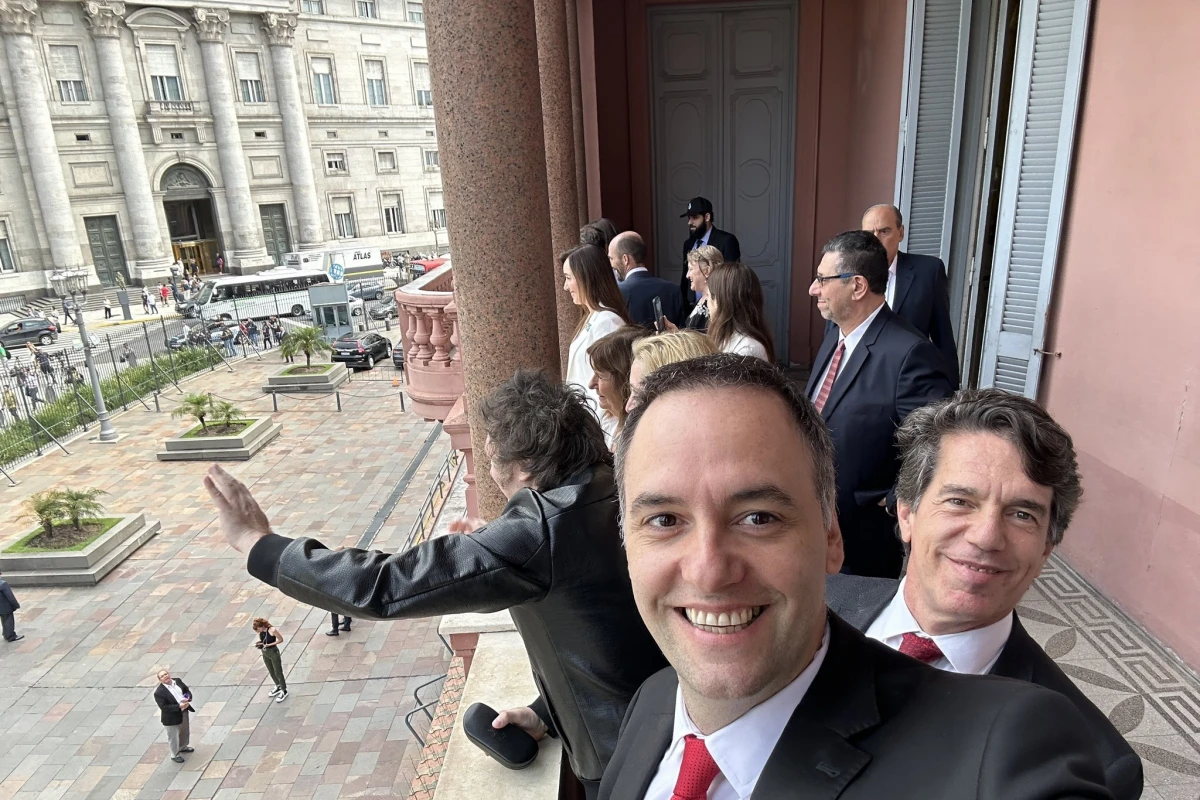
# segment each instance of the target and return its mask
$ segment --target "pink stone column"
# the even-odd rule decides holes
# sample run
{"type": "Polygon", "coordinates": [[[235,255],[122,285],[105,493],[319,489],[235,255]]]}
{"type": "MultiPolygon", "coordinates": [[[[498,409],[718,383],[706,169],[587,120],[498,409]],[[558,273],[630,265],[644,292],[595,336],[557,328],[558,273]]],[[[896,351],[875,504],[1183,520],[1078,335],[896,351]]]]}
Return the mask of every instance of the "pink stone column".
{"type": "Polygon", "coordinates": [[[543,130],[533,0],[425,0],[426,22],[443,189],[453,256],[465,374],[480,511],[486,519],[499,515],[506,501],[490,477],[484,444],[485,434],[477,416],[478,402],[520,368],[543,369],[559,375],[560,363],[543,130]]]}
{"type": "MultiPolygon", "coordinates": [[[[575,0],[534,0],[546,157],[546,169],[553,251],[557,255],[578,244],[579,215],[576,168],[575,137],[566,5],[575,0]]],[[[556,298],[560,355],[563,376],[566,372],[570,342],[580,318],[580,311],[563,287],[560,271],[555,263],[556,298]]]]}
{"type": "Polygon", "coordinates": [[[572,98],[572,109],[575,155],[576,182],[579,226],[588,222],[587,174],[583,116],[582,91],[580,80],[578,14],[577,0],[565,0],[568,38],[569,64],[572,98]]]}

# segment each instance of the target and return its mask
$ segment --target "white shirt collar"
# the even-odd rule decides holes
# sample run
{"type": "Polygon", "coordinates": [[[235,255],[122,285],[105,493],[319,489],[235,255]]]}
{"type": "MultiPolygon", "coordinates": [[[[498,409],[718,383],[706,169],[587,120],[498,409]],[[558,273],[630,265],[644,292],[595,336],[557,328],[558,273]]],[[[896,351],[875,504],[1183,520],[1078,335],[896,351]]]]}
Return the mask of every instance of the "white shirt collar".
{"type": "Polygon", "coordinates": [[[898,251],[897,254],[891,261],[889,265],[889,272],[892,277],[895,277],[897,271],[898,251]]]}
{"type": "MultiPolygon", "coordinates": [[[[998,622],[966,632],[930,637],[945,656],[931,665],[949,672],[980,675],[987,674],[996,662],[1012,631],[1013,617],[1011,612],[998,622]]],[[[866,635],[898,650],[904,633],[917,633],[926,635],[911,613],[904,596],[906,578],[901,580],[896,594],[890,603],[868,628],[866,635]]]]}
{"type": "Polygon", "coordinates": [[[164,684],[175,699],[177,703],[181,703],[184,698],[182,689],[173,678],[168,684],[164,684]]]}
{"type": "Polygon", "coordinates": [[[844,358],[848,358],[858,343],[863,337],[871,324],[879,314],[881,310],[887,303],[883,303],[854,329],[849,334],[839,333],[840,342],[845,345],[845,351],[844,358]]]}
{"type": "Polygon", "coordinates": [[[625,275],[625,279],[634,274],[640,272],[644,272],[648,273],[648,269],[643,266],[636,266],[630,269],[625,275]]]}
{"type": "MultiPolygon", "coordinates": [[[[677,746],[682,753],[682,738],[690,733],[704,740],[709,752],[722,772],[713,783],[714,789],[726,780],[741,799],[750,797],[759,778],[784,729],[818,673],[828,650],[830,626],[826,623],[820,647],[810,663],[799,676],[777,693],[728,725],[705,737],[692,722],[685,708],[681,689],[677,689],[673,735],[669,755],[677,746]]],[[[671,777],[672,787],[677,776],[678,764],[671,777]]]]}

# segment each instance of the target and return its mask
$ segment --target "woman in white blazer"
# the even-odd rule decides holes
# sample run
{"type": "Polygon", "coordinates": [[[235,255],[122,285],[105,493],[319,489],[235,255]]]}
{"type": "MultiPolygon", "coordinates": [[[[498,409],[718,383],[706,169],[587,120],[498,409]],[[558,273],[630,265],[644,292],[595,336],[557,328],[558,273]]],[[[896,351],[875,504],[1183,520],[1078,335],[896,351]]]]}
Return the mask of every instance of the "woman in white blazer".
{"type": "Polygon", "coordinates": [[[621,327],[630,323],[625,303],[612,272],[612,267],[606,254],[594,245],[581,245],[567,252],[560,258],[564,281],[564,287],[580,310],[581,316],[570,345],[566,381],[582,391],[610,441],[617,427],[617,420],[600,412],[600,397],[591,386],[594,374],[587,351],[592,344],[621,327]]]}
{"type": "Polygon", "coordinates": [[[739,262],[727,262],[713,270],[708,279],[708,303],[710,318],[708,334],[721,352],[757,357],[769,362],[774,360],[773,340],[765,319],[762,287],[756,273],[749,267],[739,262]]]}

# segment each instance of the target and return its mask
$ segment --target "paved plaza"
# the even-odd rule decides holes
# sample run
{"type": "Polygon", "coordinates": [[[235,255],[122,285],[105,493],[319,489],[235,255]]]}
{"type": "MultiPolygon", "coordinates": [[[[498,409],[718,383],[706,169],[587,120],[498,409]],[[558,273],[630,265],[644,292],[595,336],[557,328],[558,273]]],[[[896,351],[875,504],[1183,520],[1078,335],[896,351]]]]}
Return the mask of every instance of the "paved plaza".
{"type": "MultiPolygon", "coordinates": [[[[406,795],[419,752],[403,722],[415,686],[445,672],[449,661],[433,620],[382,623],[356,621],[352,633],[328,638],[329,615],[296,602],[247,576],[243,557],[225,545],[201,481],[205,463],[159,463],[154,456],[164,439],[188,426],[168,413],[179,397],[163,395],[161,414],[138,408],[115,418],[122,439],[113,446],[90,442],[86,437],[15,472],[19,487],[0,490],[0,517],[5,535],[29,525],[15,520],[22,499],[50,487],[99,487],[110,512],[145,511],[162,522],[162,531],[94,588],[15,589],[22,604],[16,619],[24,641],[0,645],[0,709],[5,747],[0,753],[0,798],[317,798],[406,795]],[[198,712],[192,716],[192,753],[185,764],[172,764],[152,694],[157,669],[166,666],[194,690],[198,712]],[[291,696],[277,705],[249,624],[255,616],[266,616],[288,638],[281,650],[291,696]]],[[[402,547],[450,446],[437,425],[401,412],[390,368],[344,386],[341,414],[333,397],[280,397],[281,436],[250,461],[229,465],[230,471],[249,484],[281,534],[317,536],[330,545],[355,545],[367,531],[378,529],[371,546],[386,550],[402,547]],[[385,521],[375,516],[389,500],[398,501],[385,521]]],[[[278,356],[268,352],[263,361],[239,362],[235,370],[204,374],[184,384],[185,391],[210,391],[236,401],[249,413],[270,413],[272,400],[259,390],[268,373],[280,367],[278,356]]]]}

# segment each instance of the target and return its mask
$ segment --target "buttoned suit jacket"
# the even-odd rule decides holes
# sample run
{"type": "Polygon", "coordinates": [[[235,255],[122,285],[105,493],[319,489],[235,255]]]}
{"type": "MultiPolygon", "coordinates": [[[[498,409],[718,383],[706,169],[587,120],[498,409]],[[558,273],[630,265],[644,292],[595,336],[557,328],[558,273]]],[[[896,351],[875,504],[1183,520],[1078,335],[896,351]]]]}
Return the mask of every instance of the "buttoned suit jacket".
{"type": "MultiPolygon", "coordinates": [[[[845,547],[844,573],[898,578],[902,561],[902,551],[895,530],[895,521],[878,501],[891,498],[901,459],[894,442],[894,432],[912,410],[950,395],[954,389],[943,358],[931,342],[884,304],[851,354],[843,359],[831,392],[821,412],[834,441],[836,465],[837,509],[845,547]]],[[[837,327],[828,330],[815,359],[806,392],[812,398],[840,340],[837,327]]]]}
{"type": "Polygon", "coordinates": [[[670,281],[639,271],[628,276],[617,284],[625,301],[632,322],[653,331],[655,320],[652,298],[659,297],[665,317],[677,326],[682,326],[685,321],[681,314],[682,306],[681,296],[670,281]]]}
{"type": "MultiPolygon", "coordinates": [[[[1136,800],[1142,796],[1144,777],[1140,758],[1103,712],[1086,697],[1025,630],[1015,615],[1012,631],[989,675],[1016,679],[1043,686],[1064,696],[1073,703],[1087,721],[1094,734],[1109,790],[1117,800],[1136,800]]],[[[865,632],[891,602],[899,588],[898,580],[838,574],[826,578],[826,601],[832,611],[858,630],[865,632]]]]}
{"type": "MultiPolygon", "coordinates": [[[[1035,685],[985,676],[964,676],[933,669],[867,638],[831,613],[829,644],[824,663],[776,742],[755,787],[751,800],[814,798],[825,800],[1030,800],[1110,798],[1092,737],[1077,709],[1064,697],[1035,685]]],[[[635,696],[625,718],[616,750],[601,783],[599,800],[642,800],[671,742],[678,682],[670,667],[649,678],[635,696]]]]}

